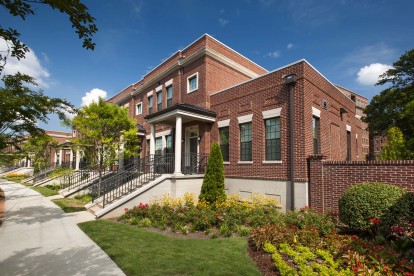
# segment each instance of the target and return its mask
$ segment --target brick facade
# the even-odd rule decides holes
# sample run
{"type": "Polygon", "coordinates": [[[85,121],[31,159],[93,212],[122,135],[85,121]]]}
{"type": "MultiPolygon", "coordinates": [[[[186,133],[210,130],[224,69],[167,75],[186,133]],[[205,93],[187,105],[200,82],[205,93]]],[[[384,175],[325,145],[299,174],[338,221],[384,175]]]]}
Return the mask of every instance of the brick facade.
{"type": "Polygon", "coordinates": [[[150,126],[146,119],[151,118],[158,136],[162,135],[165,146],[165,135],[175,132],[175,123],[171,119],[159,119],[167,107],[167,87],[171,84],[173,89],[172,106],[185,104],[211,111],[216,114],[215,122],[199,120],[195,117],[188,117],[182,126],[182,148],[184,152],[189,149],[186,128],[191,127],[198,128],[198,154],[209,154],[211,142],[220,142],[219,133],[219,123],[228,122],[229,132],[229,162],[224,163],[226,178],[231,180],[226,184],[231,191],[240,192],[242,188],[237,187],[237,179],[243,179],[242,183],[249,183],[250,187],[244,186],[243,193],[259,192],[280,198],[285,207],[296,197],[299,190],[302,198],[294,207],[300,207],[308,203],[308,167],[307,158],[314,153],[314,122],[318,120],[318,153],[326,156],[330,160],[347,160],[358,161],[365,160],[367,130],[366,125],[361,121],[362,113],[357,107],[367,100],[363,97],[342,87],[334,85],[305,60],[299,61],[271,72],[266,70],[210,36],[204,35],[183,50],[177,52],[137,82],[124,89],[107,101],[129,108],[129,113],[146,131],[141,136],[141,156],[147,156],[150,126]],[[266,160],[265,123],[269,113],[280,121],[280,160],[266,160]],[[248,117],[252,125],[252,161],[240,162],[240,121],[248,117]],[[198,88],[189,93],[189,77],[197,75],[198,88]],[[293,84],[285,84],[285,76],[295,74],[297,78],[293,84]],[[162,110],[157,109],[157,91],[162,91],[162,110]],[[293,142],[294,160],[291,160],[291,129],[294,133],[293,142]],[[291,88],[293,88],[293,99],[294,113],[290,114],[291,88]],[[149,96],[153,99],[152,116],[148,112],[149,96]],[[137,114],[136,107],[138,103],[142,104],[142,114],[137,114]],[[294,167],[294,179],[291,179],[292,169],[294,167]],[[289,122],[294,114],[293,125],[289,122]],[[296,190],[292,186],[298,186],[296,190]]]}
{"type": "Polygon", "coordinates": [[[356,161],[352,162],[338,161],[326,161],[323,156],[313,156],[309,157],[309,172],[310,206],[318,211],[323,212],[330,210],[338,211],[338,202],[341,196],[347,188],[358,183],[369,182],[382,182],[395,185],[406,189],[411,192],[414,192],[414,160],[396,161],[356,161]]]}

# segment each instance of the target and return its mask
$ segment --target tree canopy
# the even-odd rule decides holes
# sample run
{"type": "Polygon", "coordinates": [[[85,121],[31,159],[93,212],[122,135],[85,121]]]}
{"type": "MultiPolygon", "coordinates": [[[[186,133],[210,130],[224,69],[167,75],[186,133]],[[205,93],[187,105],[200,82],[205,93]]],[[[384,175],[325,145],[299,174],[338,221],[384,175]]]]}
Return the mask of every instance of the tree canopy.
{"type": "MultiPolygon", "coordinates": [[[[12,16],[19,17],[24,20],[31,15],[35,15],[36,9],[31,6],[34,4],[38,4],[47,6],[69,16],[69,19],[79,39],[83,39],[83,43],[82,47],[93,50],[96,44],[92,41],[92,36],[98,31],[97,27],[94,23],[95,19],[88,11],[88,8],[79,0],[0,0],[0,6],[7,10],[12,16]]],[[[18,59],[24,58],[29,49],[19,38],[20,34],[16,29],[10,28],[0,25],[0,37],[7,43],[8,49],[4,52],[0,52],[0,73],[1,73],[9,55],[18,59]]]]}
{"type": "Polygon", "coordinates": [[[138,142],[137,129],[134,120],[129,117],[125,109],[113,104],[107,103],[103,98],[99,98],[99,102],[93,102],[88,106],[84,106],[73,119],[71,122],[72,128],[77,130],[79,134],[72,142],[77,145],[84,154],[86,161],[96,168],[99,172],[99,186],[100,186],[103,170],[115,162],[122,155],[124,159],[133,156],[138,149],[137,140],[138,142]]]}
{"type": "Polygon", "coordinates": [[[369,125],[370,134],[374,136],[379,135],[385,135],[390,128],[395,127],[399,128],[402,132],[404,138],[407,142],[408,149],[414,151],[414,75],[414,48],[401,56],[398,61],[393,63],[393,67],[381,75],[377,85],[390,85],[378,95],[374,96],[365,110],[366,116],[364,119],[369,125]]]}
{"type": "Polygon", "coordinates": [[[37,171],[41,171],[50,166],[49,161],[50,163],[51,148],[57,146],[58,142],[56,141],[50,136],[46,134],[38,135],[37,136],[29,137],[23,146],[24,150],[26,154],[33,158],[35,169],[37,171]]]}
{"type": "Polygon", "coordinates": [[[388,130],[387,134],[388,138],[388,144],[384,145],[378,157],[380,161],[381,160],[404,160],[410,158],[409,153],[406,149],[406,147],[404,141],[402,132],[396,127],[393,127],[388,130]]]}
{"type": "Polygon", "coordinates": [[[75,109],[69,102],[63,99],[47,97],[42,91],[34,91],[27,86],[35,84],[34,79],[29,76],[18,73],[19,74],[3,76],[2,80],[5,86],[0,88],[0,151],[9,146],[13,146],[19,149],[26,133],[33,137],[44,133],[44,130],[39,127],[38,123],[48,121],[48,114],[54,113],[58,115],[61,120],[65,119],[66,112],[71,112],[75,109]]]}

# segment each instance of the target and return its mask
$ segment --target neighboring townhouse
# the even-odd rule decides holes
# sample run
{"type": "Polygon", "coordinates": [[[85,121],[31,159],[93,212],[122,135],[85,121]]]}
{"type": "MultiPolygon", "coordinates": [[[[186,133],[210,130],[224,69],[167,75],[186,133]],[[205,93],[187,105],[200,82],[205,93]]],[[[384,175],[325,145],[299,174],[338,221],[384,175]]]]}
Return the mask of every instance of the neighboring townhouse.
{"type": "Polygon", "coordinates": [[[223,152],[227,192],[247,196],[253,193],[261,193],[279,200],[284,210],[309,205],[308,156],[320,153],[330,160],[365,160],[368,149],[368,134],[366,124],[361,121],[363,107],[367,102],[366,98],[344,88],[333,84],[304,59],[269,72],[240,54],[206,34],[185,48],[171,56],[136,83],[129,86],[107,101],[128,108],[130,116],[136,119],[141,148],[140,157],[171,156],[173,166],[163,172],[170,178],[172,194],[177,195],[187,191],[198,191],[201,184],[200,178],[194,177],[193,181],[178,192],[179,181],[191,181],[191,175],[203,173],[200,167],[213,142],[219,143],[223,152]]]}

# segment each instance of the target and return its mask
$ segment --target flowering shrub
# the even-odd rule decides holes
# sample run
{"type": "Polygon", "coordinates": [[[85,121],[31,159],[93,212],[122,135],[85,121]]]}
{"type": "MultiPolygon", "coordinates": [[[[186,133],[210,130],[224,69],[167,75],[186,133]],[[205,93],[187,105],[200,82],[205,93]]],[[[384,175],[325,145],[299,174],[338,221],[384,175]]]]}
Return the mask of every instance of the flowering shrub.
{"type": "Polygon", "coordinates": [[[124,214],[121,218],[130,223],[132,219],[139,220],[146,218],[151,221],[153,226],[160,227],[170,227],[174,230],[180,231],[185,225],[192,231],[205,231],[216,227],[223,236],[230,236],[232,232],[237,232],[240,236],[245,236],[249,234],[252,227],[260,226],[266,223],[275,223],[282,220],[283,215],[279,211],[280,206],[277,200],[254,194],[245,200],[243,200],[237,195],[231,195],[224,201],[211,205],[203,201],[197,202],[195,195],[191,193],[187,193],[182,197],[175,198],[169,195],[155,198],[148,204],[140,204],[131,209],[126,209],[124,214]]]}
{"type": "Polygon", "coordinates": [[[315,213],[312,209],[308,207],[304,207],[297,211],[290,211],[286,213],[286,222],[285,220],[286,225],[295,225],[298,229],[303,229],[307,227],[309,228],[313,228],[317,229],[320,234],[323,235],[334,232],[336,228],[331,215],[324,215],[315,213]]]}

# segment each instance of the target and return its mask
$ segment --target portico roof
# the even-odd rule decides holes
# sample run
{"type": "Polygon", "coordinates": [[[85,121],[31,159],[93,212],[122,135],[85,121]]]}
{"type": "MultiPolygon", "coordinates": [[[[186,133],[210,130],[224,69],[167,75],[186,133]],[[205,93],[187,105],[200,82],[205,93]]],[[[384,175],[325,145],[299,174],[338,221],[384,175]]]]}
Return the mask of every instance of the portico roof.
{"type": "Polygon", "coordinates": [[[198,106],[187,104],[177,104],[170,107],[149,115],[148,114],[145,118],[148,124],[156,124],[175,125],[176,121],[176,116],[179,115],[182,117],[182,122],[184,123],[192,121],[215,122],[216,114],[214,111],[209,110],[202,108],[198,106]]]}

